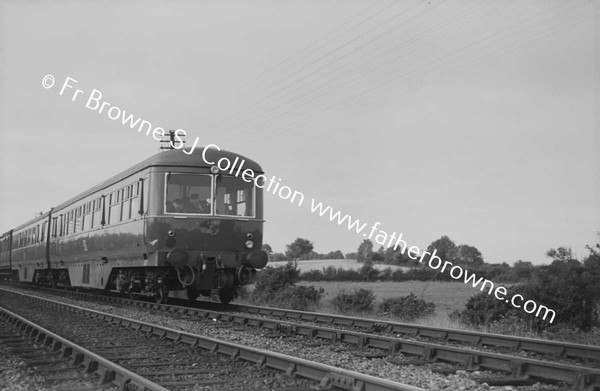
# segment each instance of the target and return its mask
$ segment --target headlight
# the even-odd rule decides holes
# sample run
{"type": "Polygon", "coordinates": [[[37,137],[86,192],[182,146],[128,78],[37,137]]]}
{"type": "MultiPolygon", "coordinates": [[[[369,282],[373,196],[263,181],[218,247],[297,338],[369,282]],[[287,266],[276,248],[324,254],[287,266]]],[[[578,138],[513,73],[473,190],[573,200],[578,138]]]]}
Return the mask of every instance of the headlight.
{"type": "Polygon", "coordinates": [[[253,248],[254,244],[251,240],[249,240],[245,242],[245,244],[246,248],[250,249],[253,248]]]}

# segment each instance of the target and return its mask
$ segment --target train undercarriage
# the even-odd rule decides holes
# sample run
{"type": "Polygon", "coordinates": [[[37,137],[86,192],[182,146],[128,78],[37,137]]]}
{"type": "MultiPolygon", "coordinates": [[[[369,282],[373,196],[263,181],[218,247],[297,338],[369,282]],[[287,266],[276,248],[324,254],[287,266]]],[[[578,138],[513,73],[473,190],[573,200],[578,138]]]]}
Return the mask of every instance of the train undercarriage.
{"type": "Polygon", "coordinates": [[[203,264],[200,268],[187,265],[181,269],[169,267],[157,267],[117,268],[113,269],[109,278],[109,290],[128,295],[132,298],[147,297],[153,297],[157,303],[166,303],[170,291],[177,291],[186,290],[189,300],[194,301],[200,296],[209,297],[216,294],[222,303],[228,303],[233,300],[239,287],[250,282],[255,273],[253,269],[243,266],[236,268],[224,268],[216,269],[210,265],[203,264]]]}

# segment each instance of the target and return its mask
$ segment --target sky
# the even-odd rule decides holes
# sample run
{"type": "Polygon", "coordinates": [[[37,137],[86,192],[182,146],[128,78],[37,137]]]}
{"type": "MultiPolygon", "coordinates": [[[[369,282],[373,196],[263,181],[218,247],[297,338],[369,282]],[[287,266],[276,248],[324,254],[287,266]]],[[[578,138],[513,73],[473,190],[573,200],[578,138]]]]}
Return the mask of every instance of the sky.
{"type": "Polygon", "coordinates": [[[268,175],[306,196],[305,205],[298,206],[269,193],[265,197],[265,240],[278,252],[299,236],[313,241],[316,252],[354,252],[364,237],[309,211],[312,198],[370,225],[378,221],[384,231],[400,233],[409,244],[424,248],[443,235],[480,249],[486,262],[548,262],[545,251],[560,246],[571,247],[577,256],[586,256],[585,245],[596,243],[600,219],[600,1],[405,0],[171,1],[0,1],[0,232],[4,232],[160,151],[158,142],[85,105],[94,88],[102,93],[102,101],[166,129],[185,129],[190,142],[199,136],[201,145],[214,144],[258,161],[268,175]],[[46,75],[54,76],[52,88],[42,86],[46,75]],[[67,76],[74,87],[59,93],[67,76]],[[75,89],[83,91],[72,101],[75,89]]]}

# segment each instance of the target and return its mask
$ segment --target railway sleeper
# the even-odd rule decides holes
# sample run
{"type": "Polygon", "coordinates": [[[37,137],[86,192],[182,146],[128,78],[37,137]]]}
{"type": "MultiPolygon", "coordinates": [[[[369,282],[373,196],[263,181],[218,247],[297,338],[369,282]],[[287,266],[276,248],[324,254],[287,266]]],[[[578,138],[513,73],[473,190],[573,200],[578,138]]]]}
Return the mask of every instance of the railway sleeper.
{"type": "Polygon", "coordinates": [[[521,376],[517,377],[507,376],[499,376],[501,377],[497,377],[481,378],[476,380],[479,382],[488,384],[488,386],[527,386],[532,385],[539,382],[529,376],[521,376]]]}

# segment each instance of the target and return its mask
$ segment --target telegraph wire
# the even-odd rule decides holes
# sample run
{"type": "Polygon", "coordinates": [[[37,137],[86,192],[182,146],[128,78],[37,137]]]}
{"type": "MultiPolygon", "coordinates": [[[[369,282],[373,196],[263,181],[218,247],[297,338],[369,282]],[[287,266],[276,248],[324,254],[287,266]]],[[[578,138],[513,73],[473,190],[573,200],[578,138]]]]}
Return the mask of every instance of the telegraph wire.
{"type": "MultiPolygon", "coordinates": [[[[380,28],[384,25],[420,5],[423,4],[423,0],[418,0],[416,4],[396,14],[389,18],[384,22],[375,26],[364,32],[361,32],[358,36],[346,41],[332,50],[314,60],[307,65],[301,66],[301,69],[295,71],[291,74],[289,74],[278,79],[275,83],[270,83],[275,86],[282,81],[286,81],[290,77],[298,73],[324,59],[329,57],[335,53],[370,33],[380,28]]],[[[223,115],[216,120],[208,123],[209,126],[216,124],[230,118],[228,115],[223,115]]],[[[247,110],[258,103],[247,100],[246,103],[241,110],[247,110]]],[[[224,114],[228,114],[233,110],[230,110],[224,114]]],[[[197,125],[196,121],[193,125],[197,125]]],[[[241,111],[238,111],[238,116],[241,111]]]]}
{"type": "MultiPolygon", "coordinates": [[[[536,15],[527,18],[477,40],[469,44],[444,55],[419,67],[414,68],[395,77],[366,90],[349,98],[330,105],[326,107],[287,126],[279,129],[275,129],[276,132],[282,132],[289,128],[294,126],[299,123],[303,122],[321,113],[354,100],[397,81],[402,78],[419,70],[440,62],[456,54],[479,44],[514,28],[540,15],[536,15]]],[[[280,117],[294,110],[288,110],[288,111],[280,114],[276,117],[280,117]]],[[[272,131],[264,134],[263,136],[272,135],[274,132],[272,131]]],[[[549,11],[559,8],[561,5],[559,5],[548,10],[549,11]]],[[[270,121],[274,120],[276,118],[271,118],[270,121]]],[[[248,129],[243,132],[251,130],[252,129],[248,129]]]]}
{"type": "MultiPolygon", "coordinates": [[[[234,89],[220,98],[224,100],[228,97],[235,96],[241,94],[243,90],[248,90],[247,93],[253,93],[251,87],[277,69],[288,63],[293,59],[308,51],[313,48],[319,43],[335,33],[338,30],[349,24],[358,18],[363,17],[360,21],[340,33],[331,40],[332,42],[340,36],[357,28],[398,3],[401,0],[394,0],[393,2],[379,9],[375,12],[364,17],[363,16],[364,11],[375,7],[379,5],[377,2],[364,9],[352,18],[331,30],[324,35],[308,44],[297,52],[264,71],[252,79],[243,86],[234,89]]],[[[191,127],[203,121],[202,120],[196,120],[187,127],[191,127]]],[[[205,111],[205,112],[209,112],[208,107],[205,111]]],[[[319,48],[318,45],[315,50],[319,48]]],[[[291,66],[295,66],[293,63],[291,66]]],[[[328,43],[323,44],[327,45],[328,43]]]]}

